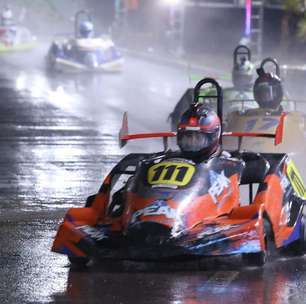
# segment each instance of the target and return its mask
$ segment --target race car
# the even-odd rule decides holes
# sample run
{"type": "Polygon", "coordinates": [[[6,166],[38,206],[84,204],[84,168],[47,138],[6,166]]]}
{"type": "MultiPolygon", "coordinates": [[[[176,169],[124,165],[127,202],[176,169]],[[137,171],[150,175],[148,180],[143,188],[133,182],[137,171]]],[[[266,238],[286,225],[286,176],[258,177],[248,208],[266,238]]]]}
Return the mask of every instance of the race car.
{"type": "Polygon", "coordinates": [[[6,7],[4,11],[3,11],[1,15],[0,36],[0,53],[4,53],[30,50],[36,46],[36,37],[31,34],[30,30],[23,26],[16,24],[15,23],[12,18],[12,13],[9,7],[6,7]]]}
{"type": "MultiPolygon", "coordinates": [[[[226,130],[234,131],[255,132],[274,132],[277,126],[282,113],[286,111],[285,126],[282,144],[276,146],[269,140],[265,138],[245,138],[241,139],[240,146],[242,150],[251,150],[255,152],[268,153],[288,153],[299,167],[304,168],[306,150],[305,129],[305,114],[296,110],[297,104],[302,101],[289,100],[286,95],[283,84],[280,77],[280,69],[276,60],[271,58],[267,58],[261,63],[260,69],[264,72],[262,76],[259,75],[254,85],[254,90],[255,94],[254,99],[258,107],[244,111],[234,111],[228,114],[225,125],[226,130]],[[275,73],[271,73],[267,71],[267,65],[272,63],[275,67],[275,73]]],[[[238,143],[231,138],[225,138],[223,144],[225,149],[233,149],[238,143]]],[[[301,171],[303,179],[306,178],[305,170],[303,169],[301,171]]]]}
{"type": "MultiPolygon", "coordinates": [[[[244,45],[238,45],[233,53],[233,61],[232,78],[233,86],[223,89],[224,107],[224,114],[237,110],[245,110],[251,108],[257,107],[256,103],[254,100],[252,88],[254,80],[254,67],[251,61],[252,57],[250,49],[244,45]]],[[[190,106],[194,100],[194,88],[188,88],[183,95],[169,116],[171,123],[171,129],[176,130],[177,125],[182,115],[190,106]]],[[[201,96],[205,97],[205,102],[210,106],[215,107],[215,98],[210,99],[206,96],[217,94],[214,90],[209,88],[203,88],[201,92],[201,96]]]]}
{"type": "MultiPolygon", "coordinates": [[[[232,73],[232,78],[234,87],[225,88],[223,91],[224,105],[224,121],[227,122],[227,116],[233,112],[242,115],[250,109],[258,109],[258,104],[254,97],[253,91],[254,79],[253,66],[250,61],[251,59],[251,52],[246,46],[242,45],[237,47],[234,52],[234,67],[232,73]]],[[[177,125],[182,115],[194,101],[194,88],[188,88],[175,107],[173,111],[169,116],[169,119],[171,123],[171,129],[176,130],[177,125]]],[[[205,87],[201,90],[200,95],[208,106],[216,108],[215,98],[207,98],[211,95],[216,95],[214,88],[205,87]]],[[[284,91],[284,97],[282,101],[282,106],[285,111],[292,112],[296,109],[296,105],[297,101],[291,100],[288,93],[284,91]]],[[[276,59],[267,56],[260,64],[260,68],[266,66],[274,68],[277,76],[280,77],[280,68],[276,59]]]]}
{"type": "Polygon", "coordinates": [[[47,68],[52,71],[73,73],[84,72],[118,72],[122,70],[124,60],[119,50],[115,47],[114,43],[109,36],[94,37],[94,27],[92,22],[92,18],[88,12],[84,11],[80,11],[76,14],[75,21],[75,31],[74,38],[59,40],[55,40],[50,47],[47,57],[47,68]]]}
{"type": "MultiPolygon", "coordinates": [[[[270,254],[285,249],[296,254],[304,254],[306,241],[306,220],[303,212],[305,204],[306,189],[296,167],[287,154],[281,153],[259,153],[240,151],[224,152],[203,162],[195,162],[176,151],[169,151],[166,139],[177,136],[175,132],[167,132],[146,134],[129,134],[127,116],[124,115],[120,136],[121,147],[129,140],[159,137],[164,139],[165,151],[156,153],[132,153],[123,158],[106,177],[98,193],[89,197],[84,208],[73,208],[69,210],[59,228],[53,244],[52,251],[67,255],[72,264],[85,265],[91,259],[138,260],[145,261],[199,258],[235,255],[242,255],[243,260],[250,265],[263,265],[270,254]],[[241,202],[240,189],[244,184],[250,188],[248,201],[241,202]],[[253,195],[253,184],[259,184],[257,193],[253,195]]],[[[281,118],[275,133],[241,132],[224,132],[223,137],[232,136],[240,138],[249,137],[264,137],[274,141],[276,145],[281,144],[285,114],[281,118]]],[[[222,89],[214,79],[204,79],[195,87],[195,95],[198,99],[202,85],[209,83],[214,84],[218,93],[218,114],[222,119],[222,89]]]]}

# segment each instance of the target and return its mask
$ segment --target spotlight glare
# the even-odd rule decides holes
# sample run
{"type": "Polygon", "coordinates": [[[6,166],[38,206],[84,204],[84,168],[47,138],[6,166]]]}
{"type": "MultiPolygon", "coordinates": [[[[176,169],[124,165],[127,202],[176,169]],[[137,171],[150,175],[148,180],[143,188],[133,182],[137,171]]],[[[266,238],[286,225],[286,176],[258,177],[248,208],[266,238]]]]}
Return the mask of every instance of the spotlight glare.
{"type": "Polygon", "coordinates": [[[181,0],[161,0],[161,2],[163,5],[172,6],[176,6],[182,4],[183,1],[181,0]]]}

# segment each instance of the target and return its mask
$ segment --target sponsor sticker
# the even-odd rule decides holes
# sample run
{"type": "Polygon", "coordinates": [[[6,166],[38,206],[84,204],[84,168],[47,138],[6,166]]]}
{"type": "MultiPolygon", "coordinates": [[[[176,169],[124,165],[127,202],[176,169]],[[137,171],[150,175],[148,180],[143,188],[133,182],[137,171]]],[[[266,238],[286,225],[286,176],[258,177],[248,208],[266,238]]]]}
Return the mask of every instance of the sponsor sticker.
{"type": "Polygon", "coordinates": [[[205,230],[201,232],[196,236],[200,239],[210,235],[215,234],[222,232],[227,231],[234,228],[238,227],[240,225],[209,225],[211,226],[207,226],[203,229],[205,230]]]}
{"type": "Polygon", "coordinates": [[[296,193],[302,198],[306,198],[306,189],[302,179],[297,169],[292,160],[290,160],[287,164],[287,169],[286,173],[288,178],[289,179],[292,186],[296,193]]]}
{"type": "Polygon", "coordinates": [[[101,228],[97,228],[86,225],[78,227],[78,231],[79,230],[88,235],[92,238],[98,241],[100,241],[104,239],[108,238],[108,237],[105,232],[105,229],[101,228]]]}
{"type": "Polygon", "coordinates": [[[170,207],[166,202],[162,200],[158,200],[149,205],[142,209],[136,211],[133,215],[131,221],[132,224],[136,222],[140,216],[164,216],[169,219],[175,219],[176,217],[176,210],[170,207]]]}
{"type": "Polygon", "coordinates": [[[252,118],[245,121],[245,125],[244,130],[246,132],[250,132],[255,130],[258,131],[267,131],[277,126],[279,122],[279,119],[270,117],[262,117],[258,118],[252,118]]]}
{"type": "Polygon", "coordinates": [[[283,176],[281,179],[281,185],[283,192],[286,192],[286,190],[288,187],[289,185],[290,187],[290,182],[287,177],[288,176],[284,175],[283,176]]]}
{"type": "Polygon", "coordinates": [[[223,191],[230,186],[230,181],[225,175],[224,171],[221,172],[221,174],[216,173],[218,172],[210,171],[209,173],[211,186],[208,191],[208,192],[213,199],[216,204],[217,202],[217,197],[222,194],[223,191]]]}

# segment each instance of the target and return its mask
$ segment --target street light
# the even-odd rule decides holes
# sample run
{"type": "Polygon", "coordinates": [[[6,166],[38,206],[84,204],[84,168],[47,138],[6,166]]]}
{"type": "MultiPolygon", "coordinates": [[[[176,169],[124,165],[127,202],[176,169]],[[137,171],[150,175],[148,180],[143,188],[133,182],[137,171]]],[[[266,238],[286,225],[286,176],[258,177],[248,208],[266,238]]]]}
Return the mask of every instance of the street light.
{"type": "Polygon", "coordinates": [[[163,5],[172,6],[177,6],[182,4],[183,2],[183,0],[160,0],[160,1],[163,5]]]}
{"type": "Polygon", "coordinates": [[[161,5],[166,6],[168,7],[169,11],[170,24],[171,28],[171,32],[175,33],[176,31],[178,34],[178,43],[177,47],[176,52],[178,56],[183,56],[185,52],[184,47],[184,42],[185,20],[185,0],[160,0],[161,5]]]}

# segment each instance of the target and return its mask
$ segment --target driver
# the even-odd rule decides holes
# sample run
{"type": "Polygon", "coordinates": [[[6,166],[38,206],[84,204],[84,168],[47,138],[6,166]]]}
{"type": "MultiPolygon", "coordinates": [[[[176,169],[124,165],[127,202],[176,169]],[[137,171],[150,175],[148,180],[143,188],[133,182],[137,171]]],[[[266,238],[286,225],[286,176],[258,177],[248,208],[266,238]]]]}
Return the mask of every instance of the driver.
{"type": "Polygon", "coordinates": [[[88,21],[85,21],[81,23],[79,29],[80,38],[86,39],[91,38],[93,37],[94,33],[94,26],[92,22],[88,21]]]}
{"type": "Polygon", "coordinates": [[[189,158],[197,162],[204,161],[220,154],[221,121],[215,112],[204,106],[198,106],[194,105],[184,113],[178,126],[177,135],[177,143],[181,151],[183,157],[189,158]]]}
{"type": "MultiPolygon", "coordinates": [[[[181,158],[186,159],[198,164],[212,160],[216,160],[218,164],[217,167],[222,167],[224,161],[233,160],[233,165],[232,169],[237,166],[242,166],[242,162],[236,159],[234,160],[230,153],[221,150],[220,140],[221,134],[221,123],[217,114],[212,110],[202,105],[192,105],[183,115],[177,128],[177,143],[181,151],[169,151],[164,154],[158,154],[159,159],[162,156],[164,160],[181,158]]],[[[221,193],[224,185],[220,184],[222,181],[226,183],[226,188],[231,183],[231,193],[229,194],[234,201],[238,203],[239,198],[238,193],[238,180],[229,181],[228,177],[224,175],[224,170],[223,173],[216,173],[217,179],[211,179],[211,186],[210,193],[216,195],[221,193]]],[[[124,206],[126,191],[126,187],[124,186],[113,194],[112,200],[109,206],[109,214],[116,217],[122,213],[124,206]]]]}
{"type": "Polygon", "coordinates": [[[277,75],[270,73],[266,73],[262,67],[257,70],[258,76],[255,82],[253,89],[254,97],[260,108],[270,111],[280,112],[282,111],[281,102],[283,98],[283,92],[282,83],[280,79],[277,75]]]}
{"type": "Polygon", "coordinates": [[[235,64],[232,71],[232,81],[235,89],[239,90],[240,91],[247,91],[252,89],[254,76],[254,65],[245,57],[241,57],[240,62],[235,64]]]}

